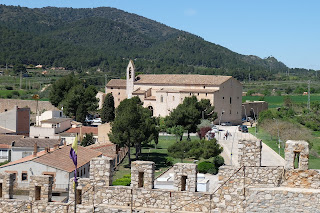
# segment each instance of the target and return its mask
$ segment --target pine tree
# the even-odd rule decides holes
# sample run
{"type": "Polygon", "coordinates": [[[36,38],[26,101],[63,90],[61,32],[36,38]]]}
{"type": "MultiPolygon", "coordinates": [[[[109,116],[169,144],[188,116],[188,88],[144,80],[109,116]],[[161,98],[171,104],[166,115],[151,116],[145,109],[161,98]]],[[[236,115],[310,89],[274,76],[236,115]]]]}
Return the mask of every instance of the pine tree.
{"type": "Polygon", "coordinates": [[[102,123],[110,122],[114,120],[115,116],[114,98],[112,94],[110,93],[108,93],[105,98],[104,101],[101,114],[102,123]]]}

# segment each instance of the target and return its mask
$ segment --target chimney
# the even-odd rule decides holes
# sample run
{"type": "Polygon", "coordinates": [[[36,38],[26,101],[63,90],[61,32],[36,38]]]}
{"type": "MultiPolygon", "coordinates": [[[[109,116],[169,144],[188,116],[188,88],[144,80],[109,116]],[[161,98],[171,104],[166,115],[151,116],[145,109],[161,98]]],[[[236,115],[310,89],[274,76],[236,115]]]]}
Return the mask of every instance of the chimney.
{"type": "Polygon", "coordinates": [[[38,150],[37,147],[37,143],[34,143],[34,146],[33,157],[36,157],[37,155],[38,150]]]}
{"type": "Polygon", "coordinates": [[[64,140],[63,145],[66,146],[66,140],[64,140]]]}
{"type": "Polygon", "coordinates": [[[54,150],[60,149],[59,148],[59,144],[55,144],[54,146],[54,150]]]}
{"type": "Polygon", "coordinates": [[[48,148],[45,148],[45,152],[48,153],[50,152],[50,147],[46,147],[48,148]]]}

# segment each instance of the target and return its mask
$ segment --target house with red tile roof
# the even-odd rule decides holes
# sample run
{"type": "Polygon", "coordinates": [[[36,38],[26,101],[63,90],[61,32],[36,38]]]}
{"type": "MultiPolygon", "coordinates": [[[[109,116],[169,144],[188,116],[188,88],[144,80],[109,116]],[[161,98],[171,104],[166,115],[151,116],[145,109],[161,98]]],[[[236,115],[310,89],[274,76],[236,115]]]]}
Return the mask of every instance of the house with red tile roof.
{"type": "MultiPolygon", "coordinates": [[[[0,167],[0,172],[4,172],[11,173],[15,174],[15,186],[19,188],[29,187],[28,186],[30,180],[30,176],[35,175],[49,175],[53,176],[54,181],[53,185],[53,189],[58,190],[64,190],[68,188],[69,180],[74,177],[74,171],[75,167],[72,161],[69,156],[71,146],[56,146],[56,147],[39,152],[34,153],[34,154],[15,161],[13,161],[0,167]]],[[[102,152],[79,146],[78,147],[78,166],[77,171],[78,177],[87,178],[89,177],[90,164],[90,160],[93,158],[102,156],[102,152]]]]}

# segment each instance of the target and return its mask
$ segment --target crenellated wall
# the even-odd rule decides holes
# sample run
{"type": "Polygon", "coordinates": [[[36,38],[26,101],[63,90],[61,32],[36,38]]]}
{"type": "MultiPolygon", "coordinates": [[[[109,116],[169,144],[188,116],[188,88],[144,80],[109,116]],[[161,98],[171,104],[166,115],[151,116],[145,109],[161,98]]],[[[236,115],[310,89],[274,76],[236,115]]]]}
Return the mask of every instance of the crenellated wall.
{"type": "MultiPolygon", "coordinates": [[[[73,179],[70,180],[69,201],[66,203],[50,202],[52,180],[50,176],[33,176],[31,180],[29,201],[24,201],[9,199],[10,195],[0,199],[0,212],[49,212],[53,213],[60,212],[66,213],[74,211],[74,202],[77,202],[77,213],[96,212],[124,213],[135,212],[151,213],[170,212],[201,212],[205,213],[214,212],[319,212],[320,206],[320,178],[319,171],[305,169],[304,164],[295,169],[286,169],[282,166],[276,167],[262,167],[258,165],[260,158],[251,158],[260,152],[260,143],[256,141],[241,141],[239,148],[242,152],[242,159],[248,159],[247,163],[242,162],[239,167],[227,166],[222,166],[219,171],[220,187],[213,192],[196,192],[197,164],[174,164],[174,182],[175,190],[153,189],[154,173],[154,162],[136,161],[132,163],[132,186],[111,186],[113,172],[111,168],[112,160],[106,157],[92,159],[90,166],[90,178],[79,178],[76,190],[77,194],[76,200],[73,185],[73,179]],[[41,199],[34,202],[36,193],[36,186],[41,186],[41,199]]],[[[11,175],[5,174],[0,174],[0,183],[7,183],[3,193],[7,193],[12,184],[11,175]]],[[[290,143],[307,151],[305,142],[296,142],[290,143]]],[[[287,153],[297,151],[292,149],[286,149],[287,153]]],[[[304,152],[300,157],[306,156],[309,152],[304,152]]]]}

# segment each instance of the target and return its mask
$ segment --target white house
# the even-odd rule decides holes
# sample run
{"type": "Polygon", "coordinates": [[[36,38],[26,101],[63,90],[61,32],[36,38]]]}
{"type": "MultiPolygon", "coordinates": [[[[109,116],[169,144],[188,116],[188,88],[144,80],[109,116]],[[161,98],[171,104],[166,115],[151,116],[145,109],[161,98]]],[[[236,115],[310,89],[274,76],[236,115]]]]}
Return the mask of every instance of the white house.
{"type": "MultiPolygon", "coordinates": [[[[72,161],[69,156],[71,146],[61,146],[49,150],[49,149],[39,152],[16,161],[11,162],[0,167],[0,172],[4,172],[16,174],[15,175],[14,185],[19,188],[27,188],[30,180],[30,176],[35,175],[48,175],[53,176],[54,181],[53,184],[53,190],[65,190],[68,188],[69,180],[74,177],[74,173],[75,167],[72,161]]],[[[93,158],[102,156],[102,153],[94,150],[79,146],[78,149],[78,162],[77,175],[78,177],[87,178],[89,177],[90,164],[90,160],[93,158]]]]}
{"type": "Polygon", "coordinates": [[[1,135],[0,133],[0,162],[3,162],[9,160],[10,153],[11,147],[12,142],[25,136],[21,135],[1,135]]]}
{"type": "Polygon", "coordinates": [[[63,111],[59,110],[48,110],[50,111],[46,111],[41,114],[42,115],[36,116],[36,126],[41,126],[41,121],[50,119],[55,118],[64,118],[67,116],[64,116],[63,111]]]}
{"type": "Polygon", "coordinates": [[[71,118],[50,118],[52,119],[43,120],[41,121],[41,125],[39,126],[31,126],[30,129],[30,137],[35,138],[40,138],[55,139],[59,139],[59,133],[63,132],[71,127],[71,118]]]}

